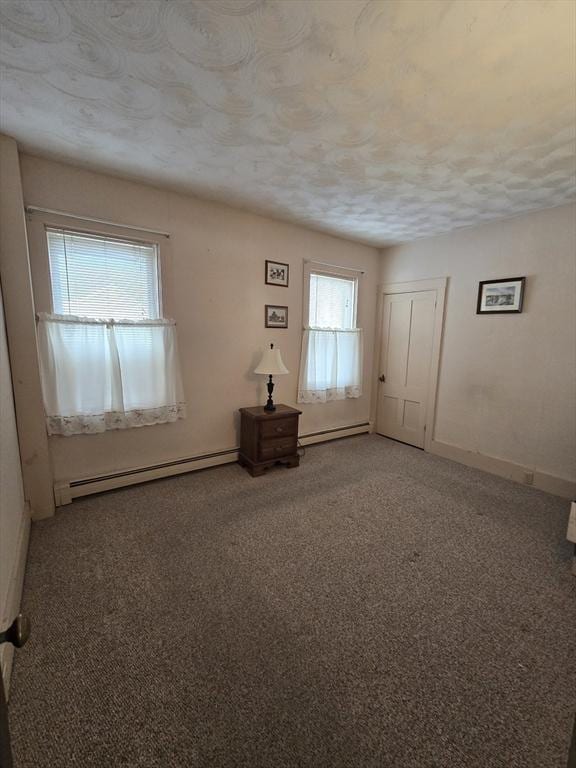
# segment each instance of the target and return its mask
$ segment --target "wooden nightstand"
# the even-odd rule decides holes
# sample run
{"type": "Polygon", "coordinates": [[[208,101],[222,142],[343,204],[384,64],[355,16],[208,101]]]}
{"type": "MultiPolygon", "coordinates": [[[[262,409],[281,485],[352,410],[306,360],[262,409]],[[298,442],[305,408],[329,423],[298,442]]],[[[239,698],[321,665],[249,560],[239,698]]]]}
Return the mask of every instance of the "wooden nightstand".
{"type": "Polygon", "coordinates": [[[285,405],[276,405],[276,410],[270,413],[260,406],[240,409],[241,419],[241,433],[239,463],[253,476],[259,476],[270,467],[280,463],[292,467],[299,466],[299,456],[297,452],[298,420],[301,411],[285,405]]]}

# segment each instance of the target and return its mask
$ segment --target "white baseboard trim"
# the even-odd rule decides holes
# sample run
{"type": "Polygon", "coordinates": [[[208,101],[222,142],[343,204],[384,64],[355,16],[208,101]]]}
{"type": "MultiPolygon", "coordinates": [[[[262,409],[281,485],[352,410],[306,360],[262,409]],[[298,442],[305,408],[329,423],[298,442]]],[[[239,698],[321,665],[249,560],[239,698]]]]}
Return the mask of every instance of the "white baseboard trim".
{"type": "Polygon", "coordinates": [[[448,459],[527,485],[534,487],[554,495],[569,499],[576,499],[576,482],[546,473],[502,459],[467,450],[454,445],[435,440],[432,440],[430,448],[430,452],[448,459]],[[533,478],[532,482],[528,482],[528,478],[533,478]]]}
{"type": "MultiPolygon", "coordinates": [[[[12,570],[9,577],[6,605],[0,606],[0,628],[3,630],[10,625],[20,610],[25,572],[31,523],[28,505],[22,517],[15,550],[15,557],[12,570]]],[[[10,643],[5,643],[0,646],[0,668],[7,696],[9,695],[10,680],[14,653],[14,648],[10,643]]]]}
{"type": "MultiPolygon", "coordinates": [[[[149,481],[235,462],[238,460],[239,449],[236,447],[216,452],[180,459],[152,466],[144,466],[98,476],[73,480],[59,481],[54,485],[54,492],[56,507],[71,503],[76,498],[149,481]]],[[[309,445],[373,431],[371,424],[367,422],[347,427],[340,427],[300,436],[299,440],[302,445],[309,445]]]]}

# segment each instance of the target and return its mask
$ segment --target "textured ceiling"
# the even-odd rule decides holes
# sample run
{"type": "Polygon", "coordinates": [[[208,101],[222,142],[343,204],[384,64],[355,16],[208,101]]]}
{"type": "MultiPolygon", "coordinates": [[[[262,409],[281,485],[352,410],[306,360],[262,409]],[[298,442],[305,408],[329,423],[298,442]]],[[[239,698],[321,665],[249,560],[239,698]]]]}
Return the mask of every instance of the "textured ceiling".
{"type": "Polygon", "coordinates": [[[430,235],[535,208],[550,207],[575,199],[575,4],[570,0],[241,0],[0,0],[2,128],[28,151],[167,186],[379,245],[430,235]]]}

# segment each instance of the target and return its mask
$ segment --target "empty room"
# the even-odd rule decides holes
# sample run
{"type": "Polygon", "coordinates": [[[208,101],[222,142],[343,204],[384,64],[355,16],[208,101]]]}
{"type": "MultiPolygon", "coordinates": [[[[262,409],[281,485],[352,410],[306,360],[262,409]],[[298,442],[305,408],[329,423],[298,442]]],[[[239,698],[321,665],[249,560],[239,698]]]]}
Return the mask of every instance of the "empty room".
{"type": "Polygon", "coordinates": [[[576,768],[576,2],[572,0],[0,0],[0,768],[576,768]]]}

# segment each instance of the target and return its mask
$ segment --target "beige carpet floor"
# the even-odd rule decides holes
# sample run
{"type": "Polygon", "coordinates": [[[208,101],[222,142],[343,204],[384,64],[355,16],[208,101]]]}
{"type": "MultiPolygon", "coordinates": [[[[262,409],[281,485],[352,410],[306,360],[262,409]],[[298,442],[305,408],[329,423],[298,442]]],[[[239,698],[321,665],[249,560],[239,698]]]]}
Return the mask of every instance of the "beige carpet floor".
{"type": "Polygon", "coordinates": [[[33,527],[23,607],[34,625],[31,641],[17,655],[10,708],[16,768],[393,768],[565,768],[576,702],[576,580],[570,573],[571,550],[565,539],[568,502],[376,436],[364,436],[309,448],[299,469],[278,469],[256,480],[235,464],[80,500],[33,527]]]}

